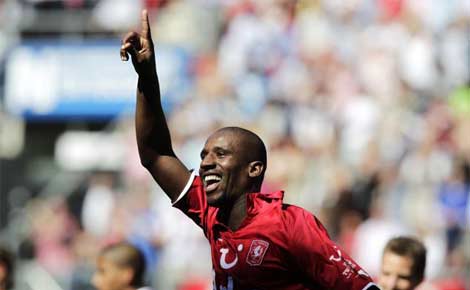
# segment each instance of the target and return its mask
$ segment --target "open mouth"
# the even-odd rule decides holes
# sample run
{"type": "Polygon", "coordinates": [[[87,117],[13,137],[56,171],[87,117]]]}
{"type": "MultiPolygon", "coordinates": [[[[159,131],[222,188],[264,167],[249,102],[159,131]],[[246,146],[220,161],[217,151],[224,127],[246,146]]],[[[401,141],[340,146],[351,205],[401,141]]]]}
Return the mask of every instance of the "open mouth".
{"type": "Polygon", "coordinates": [[[211,174],[204,176],[203,182],[204,182],[205,191],[208,193],[213,191],[217,188],[219,184],[222,179],[221,176],[214,174],[211,174]]]}

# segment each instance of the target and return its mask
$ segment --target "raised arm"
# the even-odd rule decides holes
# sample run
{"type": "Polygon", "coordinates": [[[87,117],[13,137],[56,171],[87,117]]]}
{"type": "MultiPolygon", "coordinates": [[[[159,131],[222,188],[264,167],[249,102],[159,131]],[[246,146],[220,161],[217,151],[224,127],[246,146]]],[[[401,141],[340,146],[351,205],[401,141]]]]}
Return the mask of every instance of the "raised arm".
{"type": "Polygon", "coordinates": [[[135,118],[137,141],[141,163],[151,174],[155,180],[169,197],[174,202],[188,181],[190,174],[188,170],[176,156],[173,151],[170,134],[161,104],[159,84],[156,69],[154,47],[152,40],[147,10],[142,11],[142,12],[142,18],[141,22],[142,28],[141,33],[129,32],[123,39],[120,52],[122,61],[127,61],[130,53],[133,65],[138,75],[137,96],[136,112],[135,118]]]}

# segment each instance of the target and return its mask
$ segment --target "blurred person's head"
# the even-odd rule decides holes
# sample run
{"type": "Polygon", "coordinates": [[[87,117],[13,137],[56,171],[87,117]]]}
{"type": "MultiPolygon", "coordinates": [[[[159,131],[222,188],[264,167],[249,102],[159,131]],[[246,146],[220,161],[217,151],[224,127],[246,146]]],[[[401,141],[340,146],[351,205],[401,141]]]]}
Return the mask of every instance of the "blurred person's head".
{"type": "Polygon", "coordinates": [[[140,288],[144,285],[145,265],[145,259],[142,253],[135,247],[130,244],[124,242],[105,247],[100,253],[97,259],[97,265],[96,270],[92,278],[92,283],[96,288],[98,290],[128,290],[140,288]]]}
{"type": "Polygon", "coordinates": [[[14,288],[13,287],[13,280],[14,262],[13,255],[8,251],[6,249],[0,248],[0,290],[5,290],[14,288]]]}
{"type": "Polygon", "coordinates": [[[383,252],[381,269],[378,279],[379,286],[384,290],[413,290],[423,281],[426,261],[426,247],[419,241],[410,237],[398,237],[390,240],[386,245],[383,252]]]}

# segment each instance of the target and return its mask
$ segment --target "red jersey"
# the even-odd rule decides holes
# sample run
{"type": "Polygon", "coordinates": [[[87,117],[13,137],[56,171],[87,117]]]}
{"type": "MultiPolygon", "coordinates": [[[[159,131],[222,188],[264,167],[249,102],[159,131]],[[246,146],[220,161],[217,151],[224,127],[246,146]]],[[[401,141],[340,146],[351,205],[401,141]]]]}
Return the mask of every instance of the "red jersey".
{"type": "Polygon", "coordinates": [[[314,290],[331,289],[372,290],[377,288],[367,273],[363,270],[329,238],[326,230],[313,214],[299,207],[282,203],[283,191],[268,194],[258,193],[247,194],[247,216],[239,228],[233,231],[218,221],[217,216],[219,209],[208,205],[201,178],[193,173],[184,191],[174,204],[203,229],[205,235],[210,242],[214,275],[214,290],[314,290]]]}

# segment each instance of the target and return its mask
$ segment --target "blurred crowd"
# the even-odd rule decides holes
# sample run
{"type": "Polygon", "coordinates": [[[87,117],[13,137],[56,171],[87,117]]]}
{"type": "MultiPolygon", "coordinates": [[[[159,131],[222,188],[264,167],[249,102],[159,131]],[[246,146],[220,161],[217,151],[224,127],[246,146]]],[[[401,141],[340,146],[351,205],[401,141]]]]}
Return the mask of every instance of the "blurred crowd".
{"type": "MultiPolygon", "coordinates": [[[[420,238],[428,248],[427,281],[420,289],[470,289],[470,2],[463,0],[436,1],[392,0],[252,0],[84,1],[62,1],[64,10],[71,2],[92,5],[103,24],[116,28],[117,35],[138,24],[141,7],[149,8],[155,42],[184,49],[190,56],[191,81],[185,95],[178,96],[166,113],[177,155],[191,168],[198,168],[200,151],[207,136],[218,127],[234,125],[248,128],[259,134],[268,146],[268,168],[263,191],[286,190],[286,202],[304,207],[319,217],[335,240],[373,276],[379,272],[382,249],[388,239],[399,234],[409,234],[420,238]],[[134,7],[120,19],[123,7],[134,7]]],[[[123,239],[129,240],[143,250],[151,267],[149,278],[155,289],[211,289],[210,252],[202,232],[183,215],[171,207],[170,202],[140,166],[131,119],[119,119],[116,127],[127,144],[126,159],[119,172],[87,172],[79,186],[69,193],[24,198],[25,192],[11,192],[12,214],[6,240],[16,253],[23,266],[17,274],[28,285],[34,284],[35,263],[47,271],[62,289],[92,289],[89,281],[96,254],[102,246],[123,239]]]]}

